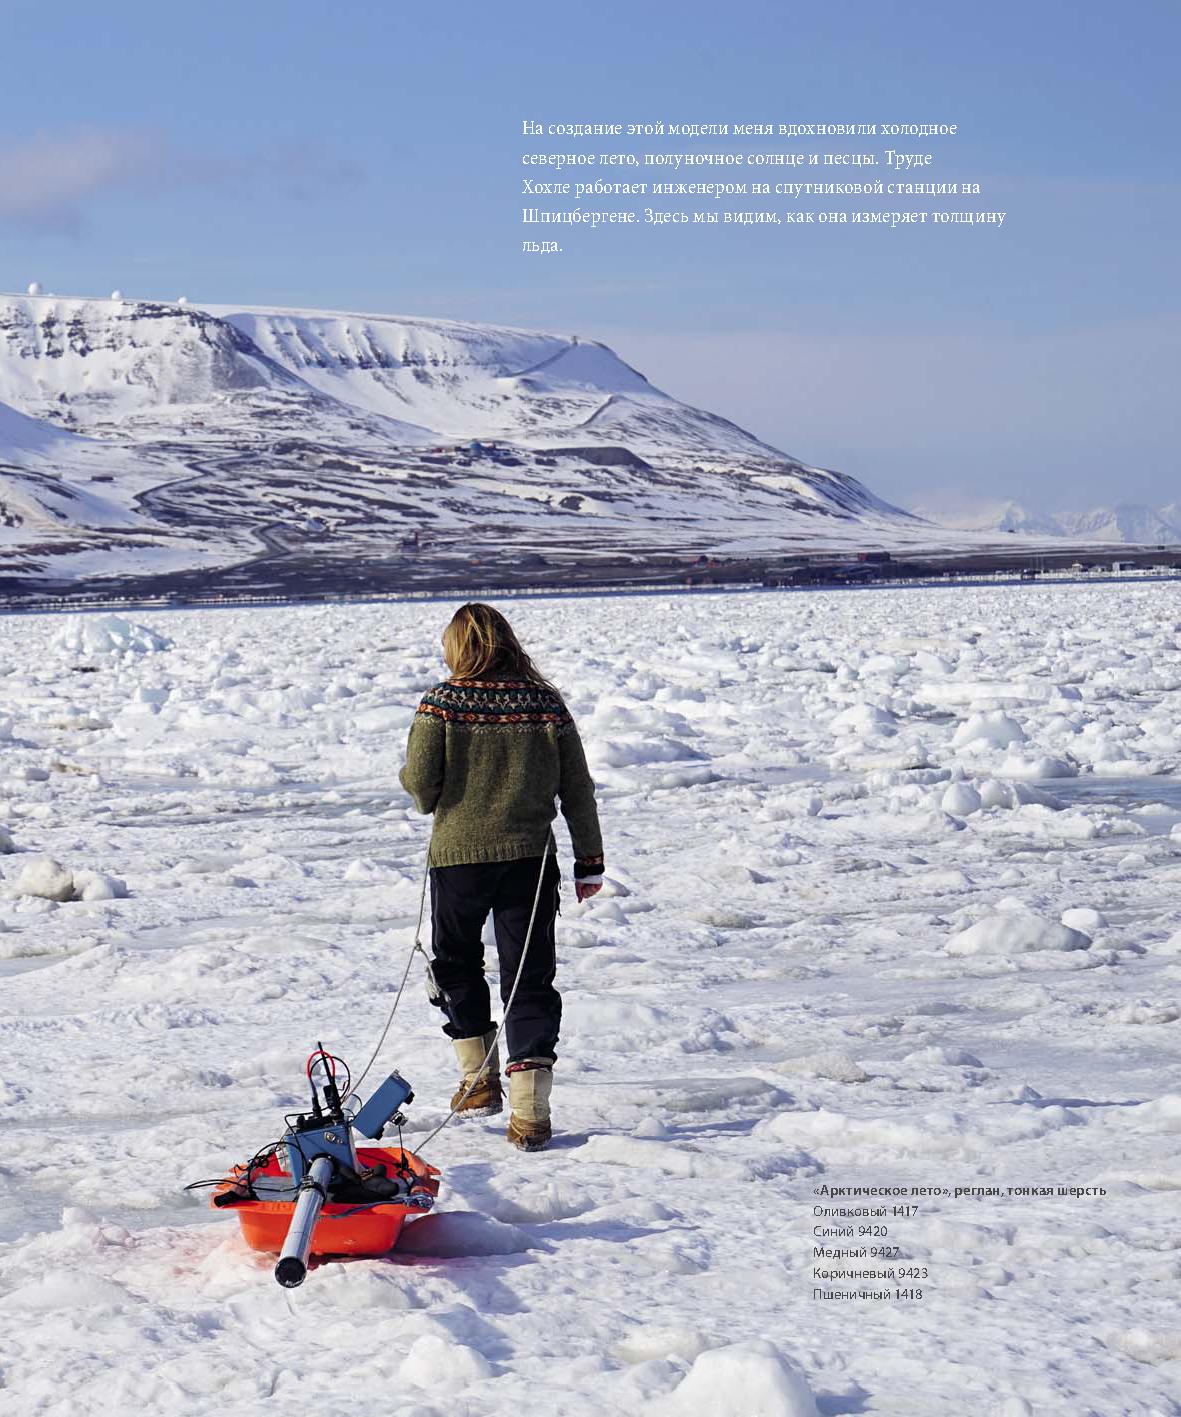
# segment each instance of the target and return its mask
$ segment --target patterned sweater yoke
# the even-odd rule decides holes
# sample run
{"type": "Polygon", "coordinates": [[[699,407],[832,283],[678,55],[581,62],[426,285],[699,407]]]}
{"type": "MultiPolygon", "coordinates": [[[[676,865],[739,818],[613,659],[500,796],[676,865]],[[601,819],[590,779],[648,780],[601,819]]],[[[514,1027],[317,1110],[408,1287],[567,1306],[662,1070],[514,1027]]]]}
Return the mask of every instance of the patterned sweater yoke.
{"type": "Polygon", "coordinates": [[[400,780],[421,812],[435,815],[430,861],[436,866],[512,860],[545,853],[550,847],[550,828],[560,806],[570,833],[577,879],[590,882],[602,879],[603,853],[594,789],[575,722],[560,695],[546,684],[515,678],[452,679],[435,685],[423,696],[412,723],[400,780]]]}
{"type": "Polygon", "coordinates": [[[435,686],[422,699],[418,712],[436,717],[447,723],[461,723],[472,729],[491,728],[513,728],[528,732],[537,725],[554,724],[559,734],[573,730],[574,722],[560,697],[546,686],[526,681],[493,679],[448,681],[435,686]]]}

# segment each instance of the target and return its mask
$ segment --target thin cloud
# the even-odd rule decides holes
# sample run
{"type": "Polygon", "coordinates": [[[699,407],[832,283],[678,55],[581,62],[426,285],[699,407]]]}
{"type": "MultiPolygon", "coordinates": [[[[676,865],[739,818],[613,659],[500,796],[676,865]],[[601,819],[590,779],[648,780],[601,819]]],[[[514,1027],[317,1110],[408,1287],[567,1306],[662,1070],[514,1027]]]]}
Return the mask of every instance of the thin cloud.
{"type": "Polygon", "coordinates": [[[25,139],[0,139],[0,224],[76,234],[84,229],[88,212],[95,202],[114,192],[159,193],[181,186],[195,186],[240,195],[263,194],[269,198],[307,203],[322,199],[325,193],[355,189],[365,179],[362,167],[317,143],[280,142],[238,154],[173,149],[162,135],[146,131],[85,127],[55,132],[41,132],[25,139]]]}
{"type": "Polygon", "coordinates": [[[106,192],[142,182],[160,167],[163,155],[162,146],[152,135],[138,131],[89,128],[52,133],[44,131],[24,140],[0,140],[0,220],[23,225],[71,230],[80,229],[86,205],[106,192]]]}
{"type": "Polygon", "coordinates": [[[268,195],[301,202],[313,202],[323,198],[326,192],[340,192],[355,189],[363,182],[365,173],[360,165],[317,142],[297,142],[293,140],[273,143],[255,150],[239,154],[183,152],[175,155],[170,165],[175,179],[233,193],[253,193],[262,190],[268,195]]]}
{"type": "Polygon", "coordinates": [[[321,199],[326,191],[344,192],[357,189],[364,182],[364,170],[360,165],[320,144],[298,144],[292,141],[276,144],[260,154],[257,161],[266,165],[270,181],[282,195],[297,201],[313,202],[321,199]]]}

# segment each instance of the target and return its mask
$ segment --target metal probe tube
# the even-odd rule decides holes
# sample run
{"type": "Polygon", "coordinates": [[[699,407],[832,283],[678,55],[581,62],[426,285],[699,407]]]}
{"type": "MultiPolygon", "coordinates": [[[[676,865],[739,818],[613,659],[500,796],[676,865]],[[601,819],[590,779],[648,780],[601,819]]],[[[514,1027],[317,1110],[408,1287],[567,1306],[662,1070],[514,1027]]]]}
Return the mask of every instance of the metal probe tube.
{"type": "Polygon", "coordinates": [[[301,1186],[299,1196],[281,1253],[274,1272],[276,1280],[284,1287],[292,1288],[300,1285],[306,1276],[308,1256],[314,1229],[319,1217],[334,1167],[332,1158],[322,1154],[314,1159],[301,1186]]]}

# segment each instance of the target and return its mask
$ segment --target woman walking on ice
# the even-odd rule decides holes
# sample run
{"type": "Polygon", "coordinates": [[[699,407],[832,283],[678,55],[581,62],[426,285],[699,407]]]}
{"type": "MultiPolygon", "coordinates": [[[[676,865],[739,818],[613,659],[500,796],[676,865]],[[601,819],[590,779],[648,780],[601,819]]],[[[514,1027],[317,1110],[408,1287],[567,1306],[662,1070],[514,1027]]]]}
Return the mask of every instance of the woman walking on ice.
{"type": "Polygon", "coordinates": [[[587,899],[601,888],[604,857],[593,786],[576,726],[558,691],[543,678],[502,614],[487,604],[471,603],[459,608],[443,633],[443,653],[452,676],[424,694],[414,718],[400,780],[421,813],[435,815],[429,858],[435,983],[463,1076],[451,1105],[466,1117],[500,1113],[503,1097],[488,985],[484,974],[482,928],[491,910],[499,960],[502,1003],[506,1005],[528,940],[520,982],[505,1021],[510,1109],[507,1140],[524,1150],[541,1150],[551,1139],[550,1098],[562,1003],[555,986],[555,928],[560,876],[551,826],[559,803],[571,834],[577,900],[587,899]]]}

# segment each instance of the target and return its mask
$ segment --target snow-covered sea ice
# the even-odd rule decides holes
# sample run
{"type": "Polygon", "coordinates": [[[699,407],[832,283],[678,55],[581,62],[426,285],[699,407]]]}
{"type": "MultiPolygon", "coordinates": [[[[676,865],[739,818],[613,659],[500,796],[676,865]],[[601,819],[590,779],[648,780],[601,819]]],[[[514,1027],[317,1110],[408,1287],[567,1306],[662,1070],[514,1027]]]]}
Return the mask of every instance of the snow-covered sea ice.
{"type": "MultiPolygon", "coordinates": [[[[796,1417],[851,1412],[917,1417],[1104,1416],[1181,1413],[1177,1203],[1181,1183],[1181,591],[1166,584],[531,599],[498,602],[576,713],[599,789],[609,884],[584,906],[564,890],[558,982],[566,1001],[551,1151],[527,1157],[504,1145],[501,1118],[444,1130],[428,1157],[444,1172],[440,1205],[389,1259],[322,1264],[289,1296],[224,1217],[181,1188],[255,1152],[301,1102],[300,1068],[315,1040],[363,1063],[381,1028],[413,939],[428,829],[396,783],[416,699],[443,674],[437,639],[453,606],[434,602],[5,619],[0,747],[0,1413],[258,1413],[275,1404],[385,1406],[408,1415],[546,1413],[796,1417]],[[824,1210],[882,1205],[887,1217],[843,1219],[824,1210]],[[922,1297],[827,1297],[857,1290],[921,1292],[922,1297]],[[849,1187],[883,1189],[889,1199],[831,1197],[849,1187]],[[829,1278],[896,1266],[897,1279],[829,1278]],[[595,640],[575,631],[593,604],[595,640]]],[[[414,1084],[410,1147],[446,1116],[454,1066],[434,1012],[416,984],[381,1058],[414,1084]]]]}

